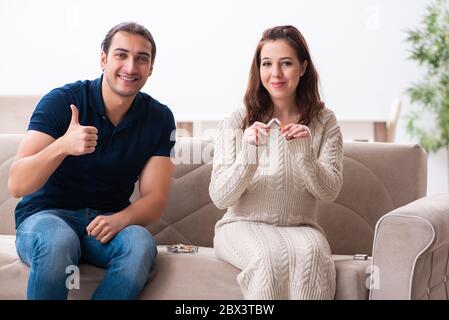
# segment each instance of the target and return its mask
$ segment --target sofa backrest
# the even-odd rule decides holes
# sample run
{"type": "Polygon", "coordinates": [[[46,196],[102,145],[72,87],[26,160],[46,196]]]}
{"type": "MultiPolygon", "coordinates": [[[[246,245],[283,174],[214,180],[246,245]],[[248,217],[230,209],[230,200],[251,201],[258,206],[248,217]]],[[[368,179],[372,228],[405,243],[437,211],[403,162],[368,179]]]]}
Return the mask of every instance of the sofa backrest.
{"type": "Polygon", "coordinates": [[[7,184],[9,168],[13,160],[23,136],[23,134],[0,134],[0,234],[15,234],[14,221],[14,209],[18,201],[17,199],[11,197],[7,188],[7,184]]]}
{"type": "MultiPolygon", "coordinates": [[[[334,254],[371,253],[375,224],[380,217],[390,211],[426,195],[427,167],[427,158],[423,150],[418,145],[404,145],[380,143],[354,142],[344,142],[344,182],[338,198],[332,203],[318,202],[317,213],[319,222],[325,231],[334,254]]],[[[148,228],[156,238],[159,244],[191,243],[203,246],[213,246],[214,224],[221,218],[225,211],[217,209],[210,200],[208,189],[212,167],[213,147],[212,143],[193,138],[179,138],[174,151],[175,170],[168,207],[162,218],[148,228]]],[[[22,136],[18,135],[0,135],[0,234],[14,234],[14,225],[13,210],[18,200],[10,197],[7,191],[7,180],[8,170],[22,136]]],[[[138,199],[137,187],[130,200],[138,199]]]]}

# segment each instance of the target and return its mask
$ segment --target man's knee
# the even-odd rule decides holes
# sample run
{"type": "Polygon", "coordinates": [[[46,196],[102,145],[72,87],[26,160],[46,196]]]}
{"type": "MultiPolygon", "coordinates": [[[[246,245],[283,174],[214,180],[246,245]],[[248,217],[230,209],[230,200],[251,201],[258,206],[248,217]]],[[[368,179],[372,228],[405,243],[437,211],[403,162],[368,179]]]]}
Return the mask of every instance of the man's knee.
{"type": "Polygon", "coordinates": [[[17,238],[16,243],[17,249],[21,251],[23,256],[25,250],[28,257],[47,257],[51,259],[57,259],[55,262],[64,258],[68,262],[79,259],[81,252],[80,242],[75,232],[60,218],[51,214],[41,214],[39,213],[26,219],[17,231],[17,238]]]}
{"type": "Polygon", "coordinates": [[[156,242],[154,238],[147,229],[142,226],[132,225],[126,227],[117,234],[114,242],[114,246],[118,248],[121,252],[121,253],[129,256],[133,259],[141,260],[141,262],[145,262],[145,260],[149,260],[151,264],[156,257],[157,253],[157,246],[156,242]]]}

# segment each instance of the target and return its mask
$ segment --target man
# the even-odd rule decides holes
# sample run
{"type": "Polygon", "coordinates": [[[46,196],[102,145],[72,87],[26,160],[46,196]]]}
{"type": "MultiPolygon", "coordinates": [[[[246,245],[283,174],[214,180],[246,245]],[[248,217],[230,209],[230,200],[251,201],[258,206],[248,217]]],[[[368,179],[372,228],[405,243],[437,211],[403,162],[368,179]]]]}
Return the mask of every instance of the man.
{"type": "Polygon", "coordinates": [[[40,101],[31,118],[27,132],[9,172],[8,188],[13,197],[24,197],[17,206],[15,212],[17,234],[16,247],[21,260],[30,266],[27,294],[28,299],[66,299],[68,294],[66,282],[68,268],[81,262],[107,268],[104,278],[94,293],[92,299],[136,299],[145,284],[157,254],[155,239],[144,227],[160,217],[166,206],[173,168],[169,154],[175,142],[170,139],[176,124],[169,108],[140,91],[152,72],[156,49],[153,38],[147,29],[135,23],[123,23],[111,28],[102,43],[101,64],[104,73],[99,79],[73,83],[53,90],[40,101]],[[141,198],[130,205],[129,199],[138,178],[141,198]]]}

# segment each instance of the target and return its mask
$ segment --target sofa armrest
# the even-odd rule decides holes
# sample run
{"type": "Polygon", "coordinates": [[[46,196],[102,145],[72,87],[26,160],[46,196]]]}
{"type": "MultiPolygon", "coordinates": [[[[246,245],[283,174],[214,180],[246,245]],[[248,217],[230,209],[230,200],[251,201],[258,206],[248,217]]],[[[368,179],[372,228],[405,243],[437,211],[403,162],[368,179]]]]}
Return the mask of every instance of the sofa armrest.
{"type": "Polygon", "coordinates": [[[392,211],[381,218],[376,224],[373,251],[373,260],[370,283],[370,299],[376,300],[381,299],[404,299],[429,298],[446,299],[446,290],[439,290],[439,293],[432,296],[431,291],[437,287],[439,283],[446,282],[447,265],[449,244],[449,194],[440,194],[422,198],[392,211]]]}

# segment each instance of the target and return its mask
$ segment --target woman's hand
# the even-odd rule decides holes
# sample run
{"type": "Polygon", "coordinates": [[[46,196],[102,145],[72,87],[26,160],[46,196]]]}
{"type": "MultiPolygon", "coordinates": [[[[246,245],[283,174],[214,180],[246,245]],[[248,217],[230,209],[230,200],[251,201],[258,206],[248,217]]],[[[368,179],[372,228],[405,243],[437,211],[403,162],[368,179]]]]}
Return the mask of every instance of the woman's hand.
{"type": "Polygon", "coordinates": [[[309,130],[306,126],[298,124],[292,123],[287,125],[283,128],[281,128],[281,132],[286,139],[290,140],[298,138],[306,138],[310,136],[310,134],[309,130]]]}
{"type": "Polygon", "coordinates": [[[261,145],[265,145],[267,141],[268,131],[269,133],[270,128],[269,126],[261,122],[256,122],[251,125],[251,126],[246,129],[245,129],[244,133],[243,138],[246,143],[251,144],[257,146],[261,145]]]}

